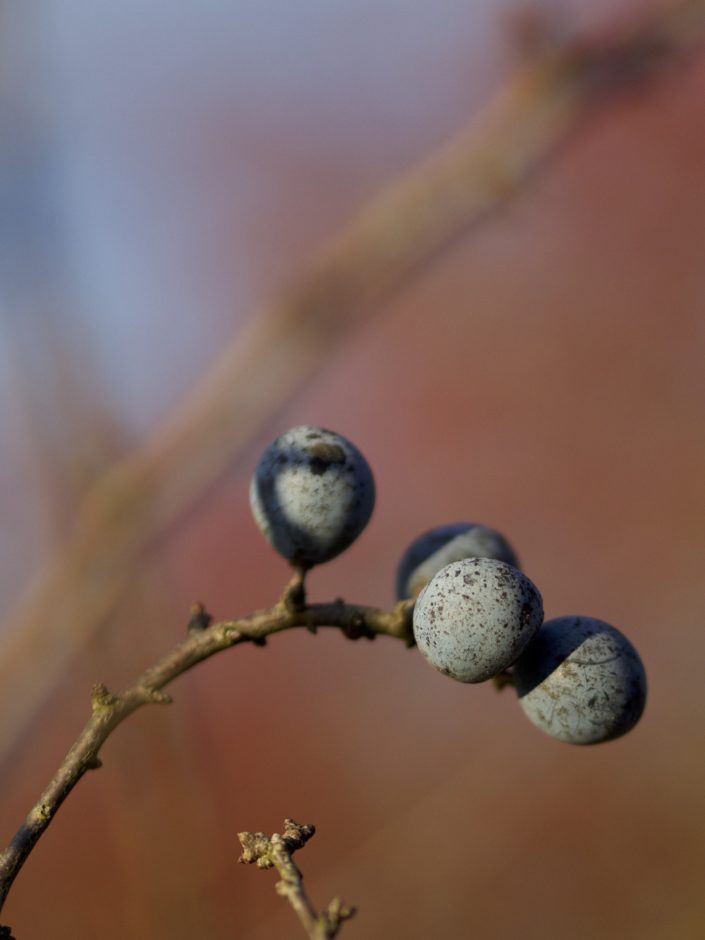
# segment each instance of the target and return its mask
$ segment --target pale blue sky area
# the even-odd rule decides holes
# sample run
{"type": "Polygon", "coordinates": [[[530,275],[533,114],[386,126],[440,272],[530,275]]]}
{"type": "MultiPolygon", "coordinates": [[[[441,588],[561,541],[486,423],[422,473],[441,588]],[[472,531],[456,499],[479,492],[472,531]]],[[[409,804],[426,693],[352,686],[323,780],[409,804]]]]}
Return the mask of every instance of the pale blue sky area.
{"type": "Polygon", "coordinates": [[[423,155],[488,95],[498,71],[488,66],[500,47],[496,4],[449,0],[437,3],[395,2],[177,2],[161,0],[122,3],[46,0],[7,5],[2,46],[12,48],[4,69],[15,96],[4,120],[20,130],[3,184],[8,252],[3,266],[9,318],[45,302],[44,277],[58,294],[85,351],[93,350],[123,418],[140,432],[205,365],[256,299],[266,296],[291,274],[286,264],[272,269],[270,292],[265,257],[279,244],[282,206],[286,206],[288,235],[300,229],[303,258],[386,178],[423,155]],[[339,177],[341,197],[327,208],[315,204],[318,179],[334,188],[339,177]],[[21,219],[22,238],[8,219],[21,219]]]}

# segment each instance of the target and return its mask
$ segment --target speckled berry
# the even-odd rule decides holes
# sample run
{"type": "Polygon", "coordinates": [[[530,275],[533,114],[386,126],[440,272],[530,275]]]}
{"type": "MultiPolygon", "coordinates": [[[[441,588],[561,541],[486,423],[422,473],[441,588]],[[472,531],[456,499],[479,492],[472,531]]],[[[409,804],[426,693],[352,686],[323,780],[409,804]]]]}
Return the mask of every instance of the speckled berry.
{"type": "Polygon", "coordinates": [[[576,744],[594,744],[614,739],[628,732],[640,718],[646,701],[646,676],[640,657],[632,645],[618,630],[606,623],[589,617],[573,616],[550,620],[543,625],[514,667],[514,680],[521,707],[532,723],[547,734],[564,742],[576,744]]]}
{"type": "Polygon", "coordinates": [[[374,507],[375,491],[372,473],[365,459],[353,444],[340,435],[318,427],[298,426],[284,433],[265,450],[256,468],[250,487],[251,508],[257,525],[271,545],[292,564],[306,568],[329,560],[341,553],[357,538],[369,520],[374,507]]]}
{"type": "Polygon", "coordinates": [[[471,557],[495,558],[519,568],[519,564],[515,553],[504,537],[494,530],[478,523],[454,523],[433,528],[419,536],[409,545],[401,559],[396,576],[396,595],[398,600],[416,597],[422,589],[441,568],[452,562],[471,557]]]}
{"type": "Polygon", "coordinates": [[[541,595],[533,583],[512,565],[495,559],[481,558],[466,558],[443,567],[419,594],[413,614],[413,629],[418,648],[431,665],[442,673],[463,682],[473,683],[487,680],[508,668],[518,657],[540,626],[543,616],[541,595]]]}

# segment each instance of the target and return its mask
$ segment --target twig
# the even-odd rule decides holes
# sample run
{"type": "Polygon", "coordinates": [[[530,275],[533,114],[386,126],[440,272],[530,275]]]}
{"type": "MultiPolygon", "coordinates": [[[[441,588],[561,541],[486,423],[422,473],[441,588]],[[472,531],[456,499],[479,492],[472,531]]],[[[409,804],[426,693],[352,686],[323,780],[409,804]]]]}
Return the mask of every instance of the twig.
{"type": "Polygon", "coordinates": [[[391,611],[344,603],[340,600],[327,604],[291,603],[292,594],[300,598],[303,590],[301,574],[297,574],[287,587],[280,601],[273,608],[257,611],[248,617],[234,621],[224,621],[206,626],[208,616],[200,605],[195,605],[188,625],[188,638],[173,649],[120,693],[113,694],[101,683],[92,688],[91,717],[69,751],[54,777],[31,810],[9,845],[0,856],[0,911],[17,874],[64,801],[86,772],[101,767],[99,752],[109,735],[131,714],[143,705],[171,703],[171,697],[162,691],[175,678],[216,653],[245,642],[262,645],[270,635],[298,627],[305,627],[313,631],[321,627],[338,627],[348,638],[390,636],[414,645],[411,624],[412,601],[399,602],[391,611]]]}
{"type": "Polygon", "coordinates": [[[343,922],[355,916],[355,908],[344,906],[339,898],[335,897],[323,911],[317,912],[306,893],[302,882],[303,876],[293,861],[292,854],[304,846],[315,833],[315,827],[311,825],[302,825],[287,817],[284,822],[284,831],[281,835],[276,833],[269,837],[262,833],[241,832],[237,835],[244,851],[237,861],[243,863],[254,864],[263,869],[275,867],[281,878],[276,887],[277,892],[288,900],[311,940],[330,940],[337,935],[343,922]]]}
{"type": "Polygon", "coordinates": [[[86,640],[110,614],[124,592],[145,548],[178,514],[204,492],[340,342],[373,311],[382,299],[399,287],[452,240],[498,210],[521,191],[532,173],[586,116],[621,89],[660,72],[665,62],[677,61],[705,35],[705,0],[678,0],[610,39],[583,39],[555,45],[516,74],[474,125],[375,198],[319,256],[295,288],[251,316],[245,336],[239,337],[158,432],[100,479],[82,506],[74,533],[3,630],[0,649],[0,761],[86,640]]]}

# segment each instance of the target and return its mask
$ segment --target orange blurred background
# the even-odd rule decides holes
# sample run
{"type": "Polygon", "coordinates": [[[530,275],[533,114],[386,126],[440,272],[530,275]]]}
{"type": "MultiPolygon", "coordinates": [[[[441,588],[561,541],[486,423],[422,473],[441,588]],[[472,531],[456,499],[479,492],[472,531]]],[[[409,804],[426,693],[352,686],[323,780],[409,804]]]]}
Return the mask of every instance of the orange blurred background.
{"type": "MultiPolygon", "coordinates": [[[[2,915],[21,939],[240,937],[255,940],[298,935],[294,915],[274,892],[274,875],[236,865],[238,830],[280,830],[285,815],[316,824],[319,833],[298,859],[317,904],[339,893],[360,912],[340,933],[347,938],[697,938],[705,936],[705,714],[698,670],[705,653],[703,566],[705,553],[705,62],[702,55],[597,112],[511,205],[433,262],[344,343],[209,491],[161,536],[117,611],[84,649],[1,766],[0,840],[7,842],[82,727],[94,681],[118,690],[183,636],[190,604],[199,599],[220,619],[274,603],[288,574],[250,518],[246,488],[261,447],[291,424],[317,423],[345,434],[365,453],[377,478],[378,502],[370,527],[349,551],[310,576],[311,597],[389,606],[397,558],[419,531],[447,521],[478,520],[504,532],[542,592],[548,617],[587,613],[626,632],[642,654],[650,684],[646,715],[627,738],[595,748],[573,748],[540,735],[524,718],[511,691],[456,685],[392,640],[352,643],[331,632],[277,635],[264,650],[243,647],[211,659],[174,683],[174,706],[137,712],[105,745],[103,769],[82,781],[27,862],[2,915]]],[[[89,483],[152,431],[247,321],[247,312],[283,288],[366,199],[467,122],[514,67],[501,18],[511,4],[356,0],[221,4],[25,2],[14,0],[0,11],[0,94],[3,258],[0,263],[1,611],[6,615],[62,546],[89,483]]],[[[624,5],[603,1],[587,13],[563,2],[556,13],[576,30],[621,13],[624,5]]]]}

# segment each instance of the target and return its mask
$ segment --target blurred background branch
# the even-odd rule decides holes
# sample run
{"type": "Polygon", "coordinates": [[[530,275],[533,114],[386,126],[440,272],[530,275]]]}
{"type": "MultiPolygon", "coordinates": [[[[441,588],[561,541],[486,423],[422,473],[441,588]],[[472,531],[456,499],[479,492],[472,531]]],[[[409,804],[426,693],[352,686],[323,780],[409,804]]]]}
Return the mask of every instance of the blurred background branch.
{"type": "MultiPolygon", "coordinates": [[[[235,461],[250,441],[352,331],[373,314],[381,299],[408,281],[445,246],[517,195],[531,174],[602,101],[660,70],[667,61],[677,62],[705,33],[705,3],[700,0],[681,0],[607,38],[570,40],[552,47],[521,69],[475,122],[425,162],[393,183],[358,214],[344,231],[325,248],[294,287],[258,311],[243,335],[239,336],[158,429],[126,457],[97,474],[84,499],[73,528],[7,622],[0,638],[0,704],[4,717],[0,732],[0,760],[9,753],[42,703],[61,680],[69,662],[100,627],[134,581],[147,547],[235,461]]],[[[41,433],[43,445],[52,437],[41,433]]]]}

